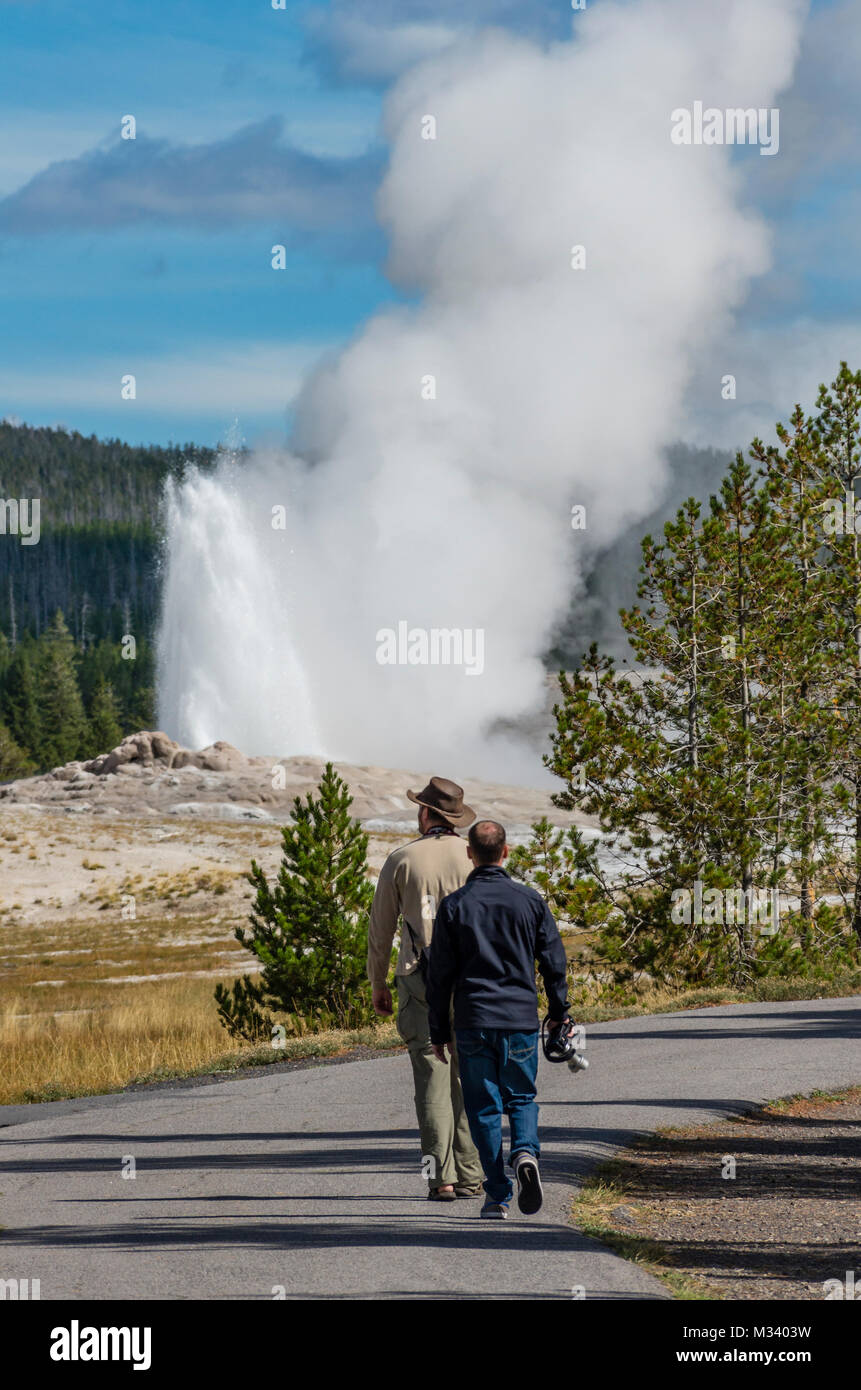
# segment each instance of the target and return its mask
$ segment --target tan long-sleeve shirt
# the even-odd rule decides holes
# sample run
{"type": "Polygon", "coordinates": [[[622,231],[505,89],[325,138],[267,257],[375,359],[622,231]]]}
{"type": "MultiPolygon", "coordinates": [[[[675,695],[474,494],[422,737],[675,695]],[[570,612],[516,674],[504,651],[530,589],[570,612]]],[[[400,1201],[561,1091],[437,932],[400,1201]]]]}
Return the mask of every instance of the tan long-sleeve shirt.
{"type": "MultiPolygon", "coordinates": [[[[456,834],[438,834],[430,833],[393,852],[385,861],[376,888],[369,923],[367,971],[373,989],[383,988],[387,981],[393,944],[399,923],[409,923],[419,949],[430,945],[436,911],[443,898],[463,885],[474,866],[468,857],[466,841],[456,834]]],[[[418,960],[409,932],[403,925],[395,975],[409,975],[417,968],[418,960]]]]}

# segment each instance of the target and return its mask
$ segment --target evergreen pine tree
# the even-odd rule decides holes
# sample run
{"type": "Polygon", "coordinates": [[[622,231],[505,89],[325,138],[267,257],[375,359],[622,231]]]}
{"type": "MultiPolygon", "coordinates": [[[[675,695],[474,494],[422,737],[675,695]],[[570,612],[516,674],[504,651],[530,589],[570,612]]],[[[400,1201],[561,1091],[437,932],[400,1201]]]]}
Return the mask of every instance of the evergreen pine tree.
{"type": "Polygon", "coordinates": [[[827,550],[830,613],[834,623],[835,682],[830,697],[838,736],[831,770],[844,800],[848,823],[843,844],[845,871],[837,881],[847,903],[852,928],[861,942],[861,499],[861,373],[852,373],[844,361],[831,387],[820,386],[816,422],[821,441],[823,471],[833,509],[822,538],[827,550]],[[843,523],[837,526],[835,513],[840,515],[843,523]]]}
{"type": "Polygon", "coordinates": [[[567,783],[555,801],[597,816],[619,870],[614,894],[620,910],[601,933],[600,949],[621,982],[632,984],[643,975],[667,983],[732,975],[738,956],[722,922],[676,920],[673,911],[676,892],[729,886],[735,874],[721,843],[727,808],[728,752],[724,738],[715,739],[713,725],[722,712],[716,706],[713,674],[723,656],[722,625],[713,611],[721,594],[722,576],[709,571],[724,528],[714,515],[703,520],[699,504],[691,498],[664,529],[663,541],[644,538],[639,603],[621,615],[637,664],[633,671],[620,670],[593,646],[579,672],[560,678],[561,698],[549,767],[567,783]]]}
{"type": "Polygon", "coordinates": [[[328,762],[316,794],[294,799],[292,823],[282,829],[282,862],[272,886],[255,860],[248,880],[256,890],[250,930],[237,926],[235,938],[259,959],[263,968],[257,980],[245,975],[229,989],[219,984],[215,992],[220,1020],[230,1033],[256,1042],[270,1034],[279,1014],[293,1031],[308,1026],[355,1026],[374,1020],[365,974],[366,922],[374,894],[366,873],[367,836],[348,812],[352,802],[347,786],[328,762]]]}
{"type": "MultiPolygon", "coordinates": [[[[777,643],[798,598],[797,574],[780,550],[787,533],[773,521],[769,494],[739,455],[705,517],[691,499],[665,527],[662,543],[645,537],[638,604],[620,615],[637,662],[634,671],[620,671],[593,647],[580,670],[560,678],[562,697],[548,765],[566,784],[556,803],[596,815],[621,869],[613,888],[618,911],[601,931],[601,949],[621,982],[634,983],[640,974],[667,983],[744,983],[767,967],[784,970],[791,942],[758,940],[752,898],[782,884],[789,870],[787,848],[804,846],[809,870],[823,823],[815,802],[786,794],[809,769],[797,715],[787,718],[787,707],[795,710],[800,644],[781,651],[777,643]],[[682,894],[700,892],[706,909],[692,916],[676,909],[682,894]]],[[[797,644],[813,643],[812,627],[796,617],[797,644]]],[[[813,661],[806,667],[809,683],[818,669],[813,661]]]]}
{"type": "Polygon", "coordinates": [[[789,426],[776,425],[780,445],[766,448],[758,438],[752,443],[751,456],[759,461],[769,501],[768,521],[775,543],[770,550],[769,601],[763,612],[758,678],[766,691],[757,716],[771,747],[771,769],[778,793],[773,835],[773,882],[780,882],[779,861],[782,856],[791,859],[799,901],[801,945],[807,950],[813,943],[815,913],[822,911],[816,895],[816,877],[824,884],[826,867],[835,872],[839,863],[835,830],[835,794],[828,777],[839,748],[840,731],[831,696],[837,673],[837,631],[832,604],[834,584],[823,543],[823,514],[829,488],[823,465],[820,434],[816,422],[796,404],[789,426]]]}
{"type": "Polygon", "coordinates": [[[614,901],[597,858],[597,847],[576,827],[570,827],[567,831],[554,827],[545,816],[531,825],[532,837],[528,844],[513,847],[506,865],[512,876],[530,884],[541,894],[557,921],[564,925],[591,927],[604,922],[614,910],[614,901]]]}
{"type": "MultiPolygon", "coordinates": [[[[738,454],[705,517],[691,499],[665,527],[663,541],[644,540],[638,605],[620,614],[637,663],[627,673],[593,647],[577,671],[560,677],[561,697],[548,765],[565,783],[555,802],[596,815],[621,868],[611,887],[618,912],[607,916],[600,944],[619,981],[633,982],[641,972],[653,979],[744,983],[760,973],[823,973],[856,959],[857,949],[840,937],[838,916],[826,896],[836,882],[847,904],[849,920],[861,938],[861,499],[861,378],[843,365],[831,388],[821,387],[813,417],[796,407],[776,446],[751,445],[757,475],[738,454]],[[779,937],[757,935],[751,899],[775,887],[797,897],[800,910],[785,913],[779,937]],[[704,910],[699,921],[676,915],[673,896],[698,881],[704,899],[723,889],[722,914],[704,910]],[[728,913],[727,889],[736,899],[728,913]]],[[[553,844],[538,836],[530,852],[534,869],[545,860],[555,893],[565,896],[565,869],[553,844]]]]}
{"type": "Polygon", "coordinates": [[[100,679],[94,690],[90,707],[88,735],[88,752],[90,757],[96,757],[115,748],[122,740],[119,705],[110,682],[100,679]]]}
{"type": "Polygon", "coordinates": [[[29,754],[39,767],[46,765],[42,753],[41,739],[42,723],[38,702],[35,667],[37,644],[29,638],[18,643],[4,675],[2,700],[0,700],[0,713],[16,743],[29,754]]]}
{"type": "Polygon", "coordinates": [[[35,765],[15,741],[6,725],[0,721],[0,783],[27,776],[35,770],[35,765]]]}
{"type": "Polygon", "coordinates": [[[39,756],[43,765],[54,766],[76,759],[85,751],[86,719],[77,676],[75,643],[59,610],[52,623],[38,643],[37,689],[42,732],[39,756]]]}
{"type": "Polygon", "coordinates": [[[711,504],[711,524],[703,532],[703,559],[715,594],[708,610],[716,659],[709,668],[709,741],[712,747],[709,812],[712,860],[730,869],[730,881],[719,886],[742,890],[744,906],[741,922],[736,916],[734,982],[748,981],[756,946],[750,895],[772,886],[772,872],[782,872],[783,859],[769,852],[776,822],[779,786],[773,764],[773,747],[766,741],[767,725],[762,716],[769,692],[762,659],[768,633],[763,619],[770,603],[781,603],[777,592],[783,573],[774,567],[775,533],[768,523],[768,497],[741,454],[737,455],[711,504]]]}

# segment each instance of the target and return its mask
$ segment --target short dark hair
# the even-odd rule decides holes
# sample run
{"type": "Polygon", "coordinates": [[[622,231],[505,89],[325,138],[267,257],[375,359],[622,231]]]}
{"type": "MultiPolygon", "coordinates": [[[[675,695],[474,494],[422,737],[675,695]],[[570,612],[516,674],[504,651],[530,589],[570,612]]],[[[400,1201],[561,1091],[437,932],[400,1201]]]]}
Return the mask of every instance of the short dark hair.
{"type": "Polygon", "coordinates": [[[469,830],[468,838],[476,863],[482,865],[498,863],[506,842],[506,833],[504,827],[496,821],[484,819],[476,822],[469,830]]]}
{"type": "Polygon", "coordinates": [[[440,826],[451,827],[451,821],[439,812],[423,804],[422,808],[426,813],[431,826],[440,826]]]}

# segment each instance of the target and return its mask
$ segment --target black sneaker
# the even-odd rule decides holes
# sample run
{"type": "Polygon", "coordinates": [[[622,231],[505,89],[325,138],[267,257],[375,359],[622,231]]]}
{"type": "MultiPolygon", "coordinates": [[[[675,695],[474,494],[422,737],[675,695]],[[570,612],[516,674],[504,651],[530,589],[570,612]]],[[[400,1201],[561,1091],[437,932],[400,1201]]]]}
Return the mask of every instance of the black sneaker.
{"type": "Polygon", "coordinates": [[[539,1211],[543,1202],[543,1193],[537,1161],[533,1155],[525,1152],[514,1155],[512,1162],[518,1188],[518,1207],[524,1215],[533,1215],[539,1211]]]}

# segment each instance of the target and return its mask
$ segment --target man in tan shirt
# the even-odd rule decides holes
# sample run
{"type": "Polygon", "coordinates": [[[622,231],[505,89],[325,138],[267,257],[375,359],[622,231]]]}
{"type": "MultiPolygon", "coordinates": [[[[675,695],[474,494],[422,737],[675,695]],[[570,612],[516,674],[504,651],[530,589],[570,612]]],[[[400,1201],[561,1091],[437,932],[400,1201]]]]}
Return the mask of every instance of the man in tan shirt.
{"type": "Polygon", "coordinates": [[[384,863],[375,892],[369,925],[367,966],[375,1011],[384,1017],[393,1013],[392,997],[387,983],[392,947],[400,920],[402,927],[396,970],[398,997],[397,1028],[409,1051],[414,1077],[416,1111],[422,1144],[422,1168],[431,1201],[483,1195],[483,1174],[466,1118],[456,1053],[450,1067],[435,1058],[430,1042],[425,985],[425,952],[430,946],[436,909],[444,897],[462,887],[472,868],[465,841],[454,830],[475,820],[475,812],[463,803],[463,789],[447,779],[434,776],[420,793],[407,790],[407,796],[418,805],[420,838],[393,852],[384,863]]]}

